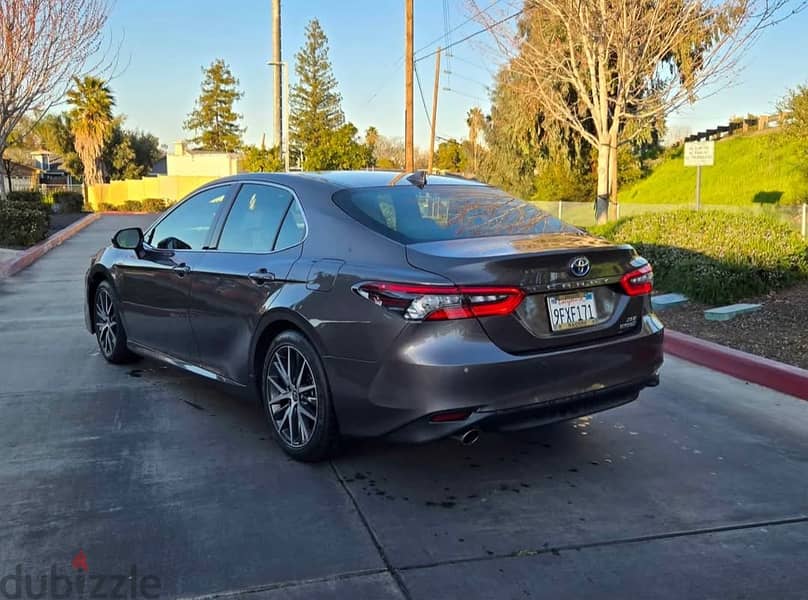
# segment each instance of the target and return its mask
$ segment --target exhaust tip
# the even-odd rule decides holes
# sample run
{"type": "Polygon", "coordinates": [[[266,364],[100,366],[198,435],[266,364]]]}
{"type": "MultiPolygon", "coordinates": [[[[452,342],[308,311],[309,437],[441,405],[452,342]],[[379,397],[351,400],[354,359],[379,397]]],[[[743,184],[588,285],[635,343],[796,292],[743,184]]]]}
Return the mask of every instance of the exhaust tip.
{"type": "Polygon", "coordinates": [[[457,440],[464,446],[469,446],[475,444],[479,439],[480,435],[480,431],[477,429],[470,429],[458,434],[451,437],[457,440]]]}

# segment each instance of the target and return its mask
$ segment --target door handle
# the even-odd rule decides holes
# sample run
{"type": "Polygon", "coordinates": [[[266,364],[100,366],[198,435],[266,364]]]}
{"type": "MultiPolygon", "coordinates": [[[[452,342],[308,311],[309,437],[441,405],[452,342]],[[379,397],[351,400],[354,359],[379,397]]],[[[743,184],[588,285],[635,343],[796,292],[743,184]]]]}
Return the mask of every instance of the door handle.
{"type": "Polygon", "coordinates": [[[274,273],[268,272],[266,268],[262,268],[257,271],[248,274],[248,278],[256,285],[263,285],[274,281],[275,277],[274,273]]]}
{"type": "Polygon", "coordinates": [[[185,263],[181,263],[172,267],[172,271],[176,273],[178,277],[182,277],[191,271],[190,267],[185,263]]]}

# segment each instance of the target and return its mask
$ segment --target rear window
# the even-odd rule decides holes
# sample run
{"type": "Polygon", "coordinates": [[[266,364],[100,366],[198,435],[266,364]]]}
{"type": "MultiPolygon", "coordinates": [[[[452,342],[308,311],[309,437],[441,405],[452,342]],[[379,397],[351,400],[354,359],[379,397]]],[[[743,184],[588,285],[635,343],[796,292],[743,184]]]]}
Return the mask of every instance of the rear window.
{"type": "Polygon", "coordinates": [[[579,231],[528,202],[514,198],[496,188],[460,185],[456,186],[437,186],[420,189],[415,186],[391,186],[342,190],[333,196],[335,203],[351,216],[368,227],[390,238],[406,244],[412,243],[493,236],[570,232],[579,231]]]}

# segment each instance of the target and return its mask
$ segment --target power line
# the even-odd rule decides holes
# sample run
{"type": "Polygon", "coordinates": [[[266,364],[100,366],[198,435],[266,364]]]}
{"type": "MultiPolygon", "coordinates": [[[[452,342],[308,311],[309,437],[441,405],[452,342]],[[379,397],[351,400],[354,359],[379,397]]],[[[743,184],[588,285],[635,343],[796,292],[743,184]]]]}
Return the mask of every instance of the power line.
{"type": "Polygon", "coordinates": [[[488,102],[491,100],[486,100],[478,96],[459,91],[453,88],[444,87],[444,90],[452,93],[472,99],[483,103],[488,102]]]}
{"type": "Polygon", "coordinates": [[[429,128],[431,129],[432,125],[431,123],[431,119],[425,98],[423,92],[419,74],[416,66],[414,69],[417,85],[419,93],[422,103],[429,128]]]}
{"type": "Polygon", "coordinates": [[[480,10],[455,27],[448,31],[445,31],[443,35],[426,44],[414,52],[417,54],[445,38],[450,34],[456,31],[473,20],[480,15],[486,12],[497,4],[503,0],[496,0],[485,8],[480,10]]]}
{"type": "MultiPolygon", "coordinates": [[[[456,46],[492,29],[497,26],[502,24],[522,14],[526,9],[522,9],[485,27],[454,42],[443,50],[448,50],[452,47],[456,46]]],[[[437,52],[437,50],[430,53],[414,59],[414,62],[418,62],[427,58],[434,56],[437,52]]]]}

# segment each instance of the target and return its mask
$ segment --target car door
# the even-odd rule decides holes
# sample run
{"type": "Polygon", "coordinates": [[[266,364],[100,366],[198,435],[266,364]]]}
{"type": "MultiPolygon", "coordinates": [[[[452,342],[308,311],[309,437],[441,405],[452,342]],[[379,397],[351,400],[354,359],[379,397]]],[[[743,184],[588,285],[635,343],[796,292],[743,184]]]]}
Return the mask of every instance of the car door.
{"type": "Polygon", "coordinates": [[[246,182],[240,186],[212,246],[195,272],[191,292],[191,323],[200,351],[200,361],[203,366],[224,377],[242,383],[247,380],[251,339],[261,317],[287,283],[286,277],[301,254],[306,225],[300,203],[289,188],[273,184],[246,182]]]}
{"type": "Polygon", "coordinates": [[[142,252],[117,265],[119,289],[128,336],[132,342],[194,364],[198,360],[198,354],[189,319],[190,291],[196,268],[204,255],[216,223],[233,185],[220,185],[203,189],[188,198],[168,213],[146,232],[142,252]]]}

